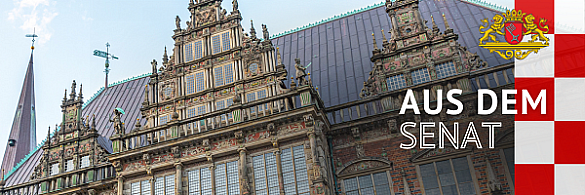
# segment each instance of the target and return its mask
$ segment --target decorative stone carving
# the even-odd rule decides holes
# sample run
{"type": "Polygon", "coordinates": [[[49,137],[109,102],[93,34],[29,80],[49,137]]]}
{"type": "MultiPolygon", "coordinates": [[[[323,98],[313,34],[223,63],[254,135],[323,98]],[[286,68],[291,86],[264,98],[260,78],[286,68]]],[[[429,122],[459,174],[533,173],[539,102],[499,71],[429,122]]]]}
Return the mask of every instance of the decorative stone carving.
{"type": "Polygon", "coordinates": [[[356,144],[355,146],[356,150],[356,154],[358,158],[364,157],[365,156],[365,152],[362,144],[356,144]]]}
{"type": "Polygon", "coordinates": [[[314,119],[312,114],[307,114],[309,115],[304,115],[303,117],[305,124],[305,126],[310,127],[312,127],[314,124],[314,119]]]}
{"type": "Polygon", "coordinates": [[[142,158],[146,165],[147,163],[147,165],[151,164],[151,158],[152,158],[151,154],[147,153],[145,153],[144,155],[143,153],[143,158],[142,158]]]}
{"type": "Polygon", "coordinates": [[[344,175],[353,174],[357,172],[361,172],[382,167],[391,167],[392,163],[386,160],[377,158],[369,157],[365,157],[363,158],[348,162],[348,163],[337,171],[337,175],[344,175]]]}
{"type": "Polygon", "coordinates": [[[239,130],[241,131],[238,131],[234,132],[234,135],[236,139],[238,144],[240,144],[244,143],[245,139],[244,138],[243,131],[239,130]]]}
{"type": "Polygon", "coordinates": [[[172,153],[174,158],[180,158],[181,156],[181,151],[180,146],[176,146],[171,148],[171,153],[172,153]]]}
{"type": "Polygon", "coordinates": [[[387,121],[389,129],[390,134],[392,132],[398,131],[397,124],[397,123],[396,119],[391,119],[387,121]]]}
{"type": "Polygon", "coordinates": [[[351,131],[354,139],[359,140],[361,136],[360,135],[359,128],[357,127],[353,127],[355,128],[351,128],[351,131]]]}
{"type": "Polygon", "coordinates": [[[210,140],[208,139],[203,139],[202,141],[202,145],[205,150],[206,151],[210,151],[211,149],[210,144],[210,140]]]}
{"type": "Polygon", "coordinates": [[[269,130],[270,135],[275,135],[277,134],[275,124],[273,123],[269,123],[267,126],[268,132],[269,130]]]}
{"type": "Polygon", "coordinates": [[[267,26],[264,24],[262,24],[263,35],[263,39],[266,41],[267,41],[271,40],[269,38],[269,33],[267,29],[267,26]]]}
{"type": "Polygon", "coordinates": [[[177,15],[175,19],[176,29],[179,30],[181,29],[181,23],[180,25],[181,20],[179,16],[177,15]]]}
{"type": "Polygon", "coordinates": [[[121,173],[122,171],[122,163],[119,161],[114,161],[112,164],[112,165],[115,169],[117,173],[121,173]]]}

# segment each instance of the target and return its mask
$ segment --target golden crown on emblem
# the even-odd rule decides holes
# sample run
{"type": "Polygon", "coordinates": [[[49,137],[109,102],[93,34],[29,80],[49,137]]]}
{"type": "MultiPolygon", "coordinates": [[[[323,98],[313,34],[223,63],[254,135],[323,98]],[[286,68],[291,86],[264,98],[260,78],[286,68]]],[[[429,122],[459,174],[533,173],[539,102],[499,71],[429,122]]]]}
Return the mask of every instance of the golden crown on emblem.
{"type": "Polygon", "coordinates": [[[516,11],[516,10],[509,11],[511,10],[507,10],[506,13],[503,13],[501,14],[505,16],[505,21],[507,22],[522,21],[523,18],[526,13],[524,13],[520,10],[516,11]]]}

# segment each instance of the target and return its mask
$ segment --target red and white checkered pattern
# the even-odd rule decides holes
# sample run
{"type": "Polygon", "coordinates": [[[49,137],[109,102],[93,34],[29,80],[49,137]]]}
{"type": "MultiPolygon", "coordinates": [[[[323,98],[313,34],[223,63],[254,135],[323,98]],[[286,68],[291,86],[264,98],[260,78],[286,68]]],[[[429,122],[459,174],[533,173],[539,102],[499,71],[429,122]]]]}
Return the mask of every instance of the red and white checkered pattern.
{"type": "MultiPolygon", "coordinates": [[[[547,35],[551,40],[549,47],[541,50],[536,54],[532,54],[524,60],[515,60],[515,85],[519,95],[522,89],[527,89],[534,99],[541,89],[546,89],[546,115],[540,114],[540,106],[535,110],[528,109],[528,115],[515,115],[515,194],[520,195],[585,195],[585,34],[583,30],[585,26],[585,0],[515,0],[515,9],[535,16],[538,22],[540,17],[546,18],[550,30],[547,35]]],[[[516,109],[521,113],[522,102],[518,94],[516,109]]]]}

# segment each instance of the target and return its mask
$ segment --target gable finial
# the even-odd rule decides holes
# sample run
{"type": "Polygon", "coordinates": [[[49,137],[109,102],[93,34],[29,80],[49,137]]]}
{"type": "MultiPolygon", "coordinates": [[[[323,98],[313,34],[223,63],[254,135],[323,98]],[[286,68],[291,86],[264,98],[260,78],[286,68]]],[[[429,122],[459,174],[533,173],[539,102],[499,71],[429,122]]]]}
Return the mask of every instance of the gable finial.
{"type": "Polygon", "coordinates": [[[80,89],[78,97],[78,100],[82,101],[81,100],[83,99],[82,88],[83,87],[81,83],[80,85],[80,89]]]}
{"type": "Polygon", "coordinates": [[[256,32],[254,28],[253,20],[251,20],[251,23],[250,34],[253,39],[257,38],[256,37],[256,32]]]}
{"type": "Polygon", "coordinates": [[[380,49],[378,48],[374,32],[372,32],[372,34],[374,49],[376,51],[380,49]]]}
{"type": "Polygon", "coordinates": [[[163,57],[162,61],[163,59],[163,64],[167,64],[169,61],[169,59],[167,53],[167,48],[165,45],[163,57]]]}
{"type": "Polygon", "coordinates": [[[280,65],[282,61],[281,60],[281,56],[279,51],[279,47],[276,48],[277,56],[277,65],[280,65]]]}
{"type": "Polygon", "coordinates": [[[449,26],[449,25],[444,13],[442,15],[445,25],[446,30],[451,28],[449,26]]]}
{"type": "Polygon", "coordinates": [[[64,98],[63,97],[63,102],[66,102],[67,100],[67,89],[65,89],[64,98]]]}

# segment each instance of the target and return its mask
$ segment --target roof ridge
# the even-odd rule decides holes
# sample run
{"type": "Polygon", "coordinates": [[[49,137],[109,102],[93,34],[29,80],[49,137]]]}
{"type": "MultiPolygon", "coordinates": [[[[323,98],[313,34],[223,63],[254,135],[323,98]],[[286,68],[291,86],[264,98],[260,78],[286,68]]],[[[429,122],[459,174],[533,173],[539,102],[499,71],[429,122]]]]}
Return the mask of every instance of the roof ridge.
{"type": "MultiPolygon", "coordinates": [[[[304,30],[341,18],[347,16],[363,12],[380,7],[385,6],[385,1],[372,5],[350,11],[337,15],[312,23],[299,27],[279,33],[271,35],[269,39],[273,39],[304,30]]],[[[508,8],[506,7],[480,0],[459,0],[464,1],[470,3],[481,6],[498,11],[505,12],[508,8]]],[[[392,0],[393,3],[396,0],[392,0]]]]}

